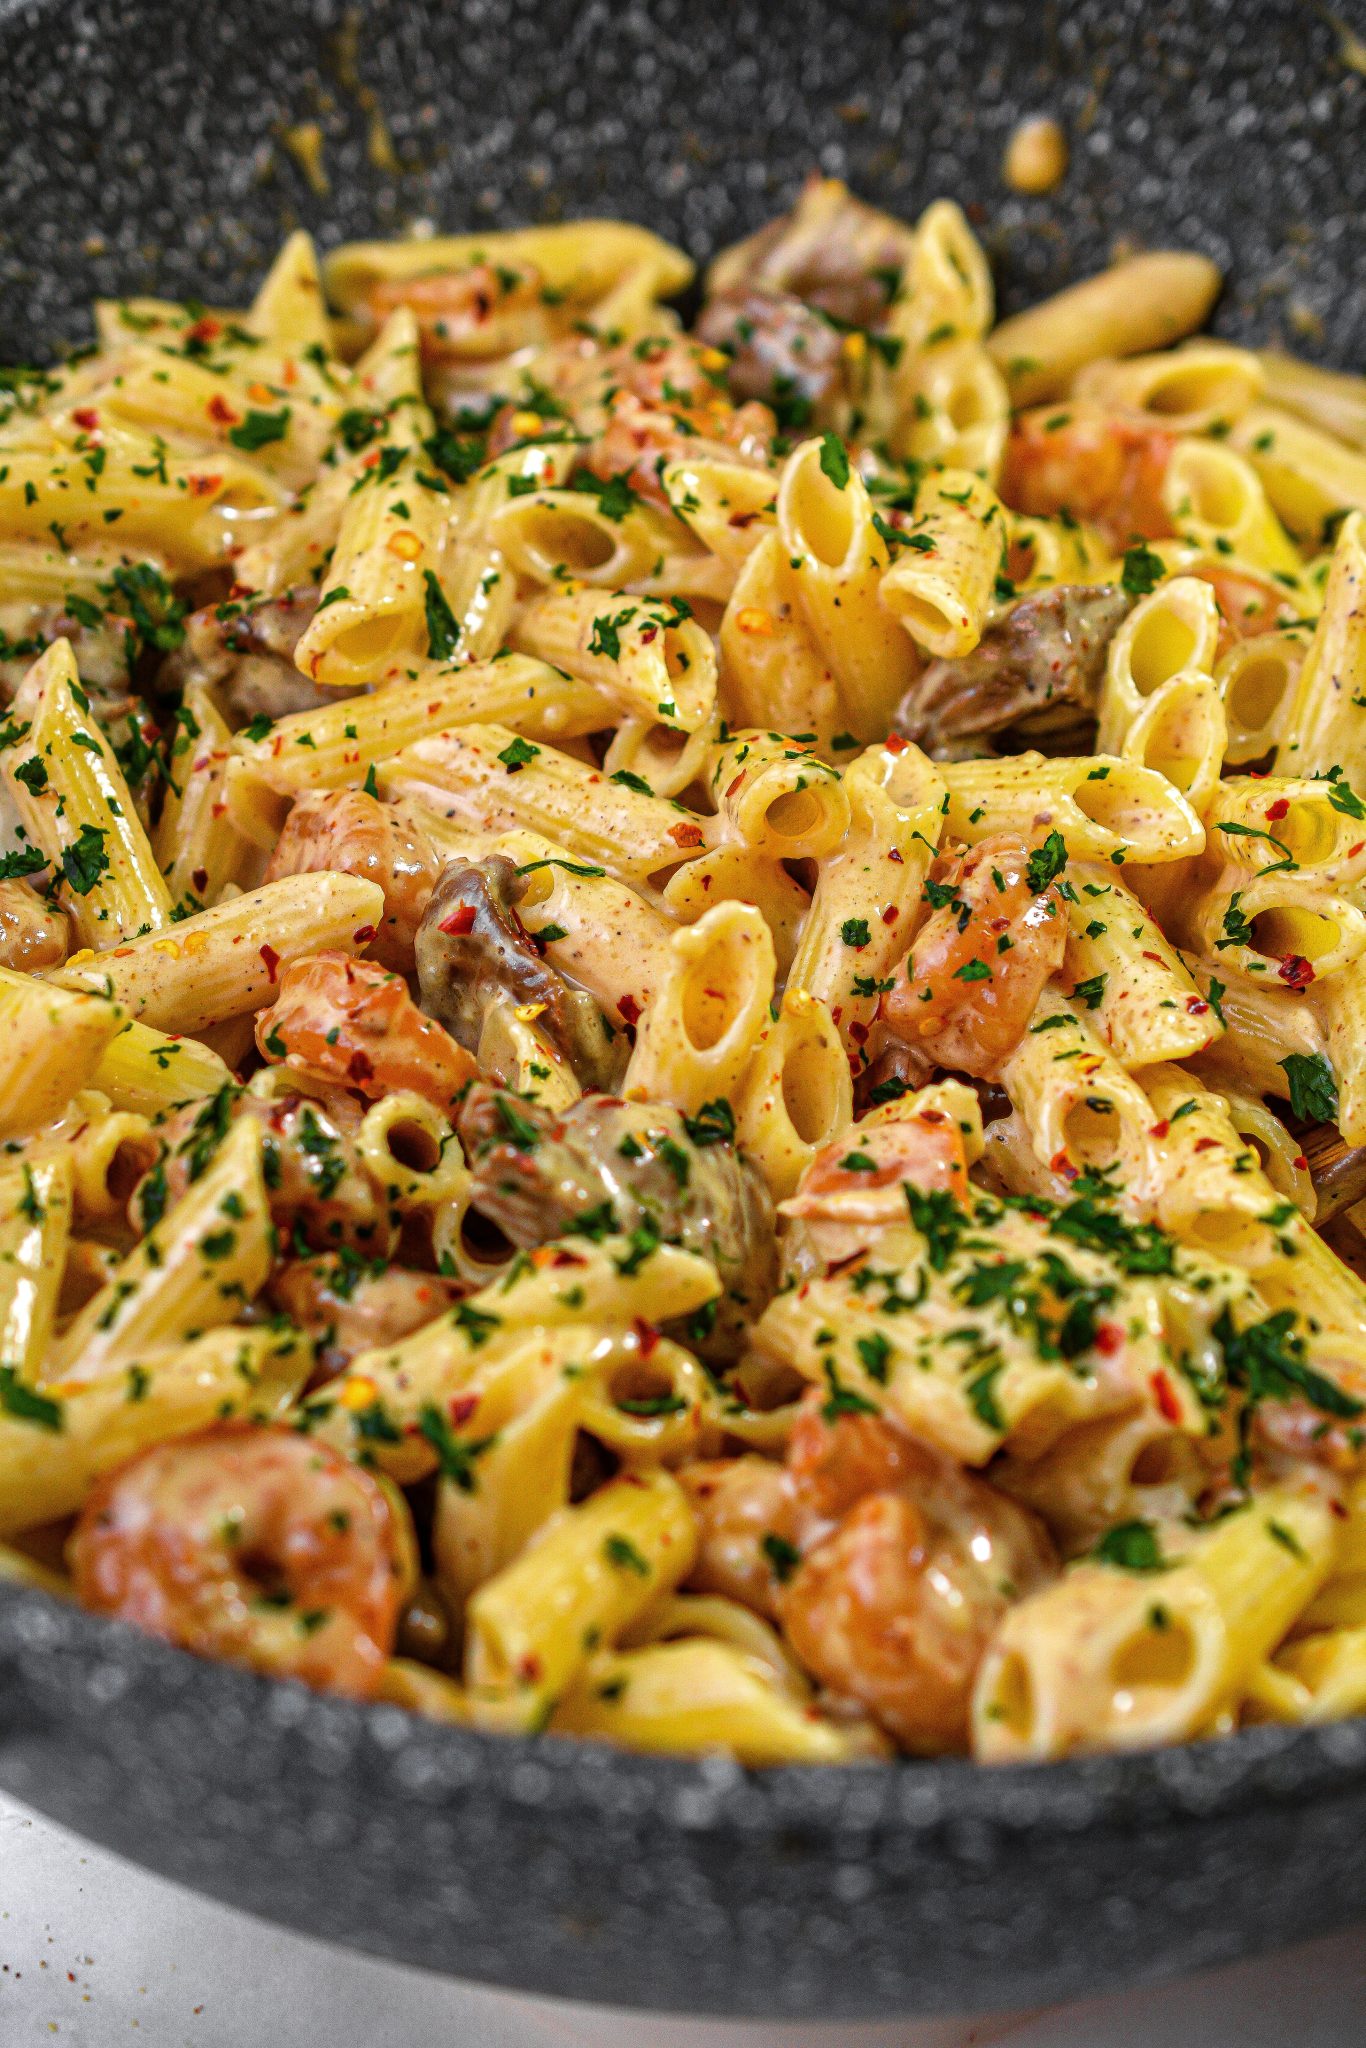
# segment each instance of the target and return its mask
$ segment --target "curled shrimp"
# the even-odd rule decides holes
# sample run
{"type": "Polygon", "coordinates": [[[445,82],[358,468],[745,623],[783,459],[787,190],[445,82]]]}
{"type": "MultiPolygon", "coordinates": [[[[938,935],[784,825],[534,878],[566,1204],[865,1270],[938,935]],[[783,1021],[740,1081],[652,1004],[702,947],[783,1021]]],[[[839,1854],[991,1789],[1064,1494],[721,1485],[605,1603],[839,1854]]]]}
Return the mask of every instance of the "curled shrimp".
{"type": "Polygon", "coordinates": [[[282,970],[276,1004],[259,1014],[255,1031],[261,1053],[323,1080],[354,1088],[372,1100],[406,1088],[448,1111],[479,1073],[475,1061],[442,1026],[419,1010],[401,977],[373,963],[335,952],[325,952],[294,961],[282,970]]]}
{"type": "Polygon", "coordinates": [[[966,1749],[970,1697],[979,1662],[1008,1604],[1047,1579],[1055,1565],[1052,1547],[1040,1521],[978,1478],[876,1416],[828,1418],[809,1400],[788,1456],[794,1491],[807,1521],[800,1562],[777,1594],[778,1613],[794,1653],[811,1673],[834,1692],[856,1699],[903,1748],[920,1754],[966,1749]]]}
{"type": "Polygon", "coordinates": [[[393,1645],[410,1572],[409,1537],[384,1486],[334,1450],[289,1430],[237,1420],[154,1445],[98,1482],[78,1519],[68,1550],[77,1594],[83,1604],[192,1651],[358,1698],[373,1696],[393,1645]]]}
{"type": "Polygon", "coordinates": [[[991,835],[950,867],[937,887],[951,887],[950,899],[932,912],[912,943],[904,974],[883,1001],[881,1014],[891,1035],[942,1066],[991,1079],[1022,1038],[1044,984],[1062,962],[1067,924],[1062,898],[1053,882],[1038,891],[1028,883],[1030,847],[1013,833],[991,835]]]}
{"type": "Polygon", "coordinates": [[[442,865],[430,843],[391,808],[361,790],[309,792],[295,801],[266,869],[265,882],[292,875],[322,871],[348,873],[377,883],[384,892],[384,913],[372,946],[379,963],[405,973],[413,970],[415,936],[442,865]]]}
{"type": "Polygon", "coordinates": [[[1125,548],[1136,536],[1149,540],[1169,536],[1175,531],[1163,495],[1163,483],[1177,435],[1112,413],[1093,405],[1075,403],[1029,410],[1016,417],[1006,448],[1000,489],[1003,500],[1014,509],[1037,517],[1066,513],[1094,524],[1115,550],[1125,548]]]}

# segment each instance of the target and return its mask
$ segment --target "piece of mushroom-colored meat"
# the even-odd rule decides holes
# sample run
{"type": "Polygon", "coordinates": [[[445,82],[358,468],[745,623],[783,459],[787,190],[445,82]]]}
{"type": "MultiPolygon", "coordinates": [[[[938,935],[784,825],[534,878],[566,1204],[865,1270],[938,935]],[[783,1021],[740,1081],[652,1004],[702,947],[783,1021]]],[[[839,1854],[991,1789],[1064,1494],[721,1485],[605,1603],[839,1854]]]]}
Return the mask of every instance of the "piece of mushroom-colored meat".
{"type": "Polygon", "coordinates": [[[720,293],[707,302],[695,329],[700,339],[731,354],[726,383],[735,401],[759,400],[781,408],[797,400],[809,409],[809,423],[818,428],[833,424],[843,390],[844,336],[826,319],[793,294],[754,286],[720,293]]]}
{"type": "Polygon", "coordinates": [[[812,173],[794,208],[718,258],[708,278],[714,294],[745,283],[788,292],[850,325],[869,327],[885,313],[915,246],[912,229],[854,197],[845,187],[812,173]]]}
{"type": "Polygon", "coordinates": [[[0,968],[31,974],[62,963],[70,948],[71,930],[65,911],[45,903],[32,888],[18,880],[0,880],[0,968]]]}
{"type": "Polygon", "coordinates": [[[429,842],[391,807],[360,790],[309,791],[295,801],[265,871],[264,881],[310,872],[341,872],[376,882],[384,892],[384,914],[371,948],[382,966],[411,973],[417,932],[440,871],[440,860],[429,842]]]}
{"type": "Polygon", "coordinates": [[[514,1246],[528,1248],[587,1225],[595,1232],[641,1230],[705,1256],[715,1265],[724,1285],[710,1333],[693,1326],[687,1340],[709,1357],[732,1357],[777,1284],[773,1209],[766,1185],[754,1165],[729,1143],[695,1144],[680,1113],[666,1105],[590,1094],[555,1114],[505,1091],[480,1083],[468,1091],[456,1124],[471,1167],[470,1206],[496,1224],[514,1246]]]}
{"type": "Polygon", "coordinates": [[[468,1052],[477,1053],[488,1008],[500,994],[537,1011],[536,1022],[569,1062],[584,1088],[611,1087],[621,1072],[620,1048],[614,1047],[599,1008],[587,992],[573,989],[543,958],[516,911],[528,885],[509,860],[496,855],[479,862],[452,861],[443,869],[433,889],[415,938],[416,966],[422,1005],[468,1052]]]}
{"type": "Polygon", "coordinates": [[[317,1364],[310,1385],[319,1386],[339,1374],[360,1352],[393,1343],[430,1322],[465,1291],[460,1283],[431,1273],[335,1253],[326,1253],[306,1259],[292,1259],[278,1268],[268,1284],[269,1300],[318,1343],[317,1364]]]}
{"type": "Polygon", "coordinates": [[[1071,705],[1090,715],[1095,712],[1110,642],[1134,601],[1115,586],[1059,586],[1022,597],[967,656],[933,661],[909,688],[895,715],[895,729],[937,758],[946,758],[963,739],[993,734],[1055,707],[1071,705]]]}
{"type": "Polygon", "coordinates": [[[301,710],[315,710],[350,692],[321,689],[298,671],[294,661],[295,650],[317,607],[318,588],[310,585],[261,603],[204,607],[185,620],[185,645],[169,658],[161,670],[159,687],[172,694],[197,681],[216,687],[229,721],[246,723],[261,715],[272,721],[301,710]]]}
{"type": "Polygon", "coordinates": [[[925,887],[932,907],[880,1012],[891,1036],[940,1066],[984,1079],[993,1079],[1024,1035],[1046,980],[1061,965],[1067,930],[1066,908],[1055,881],[1036,887],[1030,882],[1031,848],[1016,834],[991,834],[960,859],[940,860],[925,887]]]}

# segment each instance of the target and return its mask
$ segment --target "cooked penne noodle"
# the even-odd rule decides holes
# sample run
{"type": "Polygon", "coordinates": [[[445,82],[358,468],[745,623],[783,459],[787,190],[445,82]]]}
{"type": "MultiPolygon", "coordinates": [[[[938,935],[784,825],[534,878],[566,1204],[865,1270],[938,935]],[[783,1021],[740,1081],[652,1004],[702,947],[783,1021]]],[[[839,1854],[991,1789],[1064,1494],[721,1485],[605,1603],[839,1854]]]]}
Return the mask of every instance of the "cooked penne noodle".
{"type": "Polygon", "coordinates": [[[1186,858],[1203,850],[1204,830],[1186,798],[1157,771],[1112,757],[1048,758],[1032,752],[1011,758],[946,764],[943,773],[948,792],[947,830],[971,843],[998,829],[1032,830],[1037,823],[1059,830],[1074,858],[1157,865],[1186,858]]]}
{"type": "Polygon", "coordinates": [[[75,955],[51,977],[64,988],[91,990],[121,1005],[131,1018],[166,1034],[197,1034],[216,1020],[243,1016],[273,1002],[281,968],[301,957],[325,950],[359,951],[375,936],[383,910],[383,894],[374,883],[349,875],[322,873],[286,877],[182,920],[171,935],[144,938],[97,955],[75,955]]]}
{"type": "Polygon", "coordinates": [[[22,1162],[0,1169],[0,1361],[23,1381],[35,1381],[41,1376],[55,1321],[72,1220],[73,1166],[69,1152],[59,1151],[48,1157],[22,1162]]]}
{"type": "Polygon", "coordinates": [[[1208,258],[1191,252],[1157,251],[1132,257],[997,325],[987,343],[1006,377],[1014,406],[1025,406],[1063,394],[1076,372],[1100,358],[1126,357],[1168,345],[1201,328],[1222,284],[1218,269],[1208,258]]]}
{"type": "Polygon", "coordinates": [[[1366,1711],[1366,382],[1197,335],[1220,275],[1193,253],[1138,255],[997,326],[987,252],[950,198],[903,223],[814,174],[785,214],[716,258],[694,323],[673,307],[692,260],[642,227],[593,220],[317,250],[293,232],[245,311],[141,298],[98,306],[94,348],[0,380],[0,1408],[0,1578],[147,1628],[180,1648],[471,1731],[544,1732],[748,1767],[942,1754],[1032,1762],[1366,1711]]]}
{"type": "Polygon", "coordinates": [[[87,711],[69,643],[60,639],[34,664],[13,704],[13,720],[21,731],[3,756],[4,785],[30,840],[43,851],[61,879],[61,895],[83,944],[99,950],[164,929],[171,920],[171,900],[113,750],[87,711]]]}
{"type": "Polygon", "coordinates": [[[125,1020],[121,1004],[100,994],[76,994],[31,977],[0,968],[0,1136],[7,1139],[37,1131],[57,1118],[79,1090],[91,1082],[125,1020]]]}

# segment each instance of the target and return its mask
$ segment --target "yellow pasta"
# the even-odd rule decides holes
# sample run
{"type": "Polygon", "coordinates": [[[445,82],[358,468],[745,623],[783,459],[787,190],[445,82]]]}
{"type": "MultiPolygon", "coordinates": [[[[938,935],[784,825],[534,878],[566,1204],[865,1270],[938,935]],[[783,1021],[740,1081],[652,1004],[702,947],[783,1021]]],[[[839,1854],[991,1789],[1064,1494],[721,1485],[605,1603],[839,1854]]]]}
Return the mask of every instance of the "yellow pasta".
{"type": "Polygon", "coordinates": [[[4,752],[4,783],[32,842],[42,850],[62,878],[62,892],[83,943],[99,950],[164,929],[170,922],[171,900],[110,743],[81,704],[85,701],[68,641],[57,641],[31,669],[14,704],[14,719],[21,733],[4,752]]]}
{"type": "Polygon", "coordinates": [[[1152,251],[997,325],[988,256],[952,197],[903,222],[814,174],[785,214],[715,259],[694,326],[669,302],[692,282],[692,260],[642,227],[593,220],[317,249],[293,232],[246,307],[104,302],[93,348],[0,392],[0,1577],[147,1627],[186,1649],[477,1731],[538,1732],[757,1766],[939,1753],[1033,1762],[1366,1708],[1366,728],[1366,382],[1197,335],[1220,279],[1201,255],[1152,251]]]}

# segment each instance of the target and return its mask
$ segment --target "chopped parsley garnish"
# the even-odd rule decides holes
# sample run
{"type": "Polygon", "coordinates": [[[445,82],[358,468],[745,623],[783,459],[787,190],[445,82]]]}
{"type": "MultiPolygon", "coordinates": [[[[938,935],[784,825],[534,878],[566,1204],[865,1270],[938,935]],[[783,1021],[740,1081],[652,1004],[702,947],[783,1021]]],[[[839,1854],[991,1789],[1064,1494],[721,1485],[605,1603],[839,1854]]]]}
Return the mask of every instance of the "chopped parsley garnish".
{"type": "Polygon", "coordinates": [[[1042,845],[1030,854],[1026,869],[1026,882],[1031,892],[1036,895],[1042,893],[1067,865],[1068,851],[1062,833],[1055,828],[1047,836],[1042,845]]]}
{"type": "Polygon", "coordinates": [[[837,489],[844,489],[850,478],[850,468],[847,450],[841,438],[833,432],[826,432],[822,438],[819,465],[823,473],[837,489]]]}
{"type": "Polygon", "coordinates": [[[248,410],[242,422],[229,430],[228,439],[233,445],[247,452],[253,452],[267,445],[284,439],[288,430],[291,414],[289,406],[283,406],[277,411],[248,410]]]}
{"type": "Polygon", "coordinates": [[[1139,598],[1151,593],[1168,573],[1161,557],[1140,540],[1129,548],[1124,555],[1120,580],[1122,589],[1131,597],[1139,598]]]}
{"type": "Polygon", "coordinates": [[[715,1098],[701,1106],[695,1116],[685,1116],[683,1120],[686,1132],[692,1143],[700,1148],[721,1143],[733,1143],[735,1136],[735,1119],[731,1104],[724,1098],[715,1098]]]}
{"type": "Polygon", "coordinates": [[[1279,1062],[1287,1077],[1289,1098],[1293,1114],[1298,1118],[1317,1123],[1336,1121],[1339,1106],[1336,1077],[1328,1059],[1322,1053],[1306,1054],[1292,1053],[1279,1062]]]}
{"type": "Polygon", "coordinates": [[[767,1531],[761,1539],[760,1548],[770,1564],[773,1574],[779,1584],[786,1584],[801,1562],[800,1552],[788,1539],[773,1531],[767,1531]]]}
{"type": "Polygon", "coordinates": [[[460,639],[460,629],[435,573],[429,568],[424,571],[425,598],[424,607],[428,639],[428,651],[430,658],[439,661],[449,660],[455,653],[460,639]]]}
{"type": "Polygon", "coordinates": [[[627,1537],[617,1532],[610,1532],[603,1540],[603,1554],[607,1561],[618,1569],[627,1570],[642,1578],[648,1579],[652,1574],[649,1562],[634,1543],[627,1537]]]}
{"type": "Polygon", "coordinates": [[[74,843],[63,848],[61,856],[61,870],[70,888],[78,895],[87,896],[109,870],[109,861],[104,849],[106,831],[84,822],[74,843]]]}
{"type": "Polygon", "coordinates": [[[436,1452],[442,1476],[451,1481],[462,1493],[473,1494],[477,1489],[475,1462],[497,1442],[496,1434],[473,1440],[462,1439],[455,1432],[447,1418],[434,1403],[427,1402],[419,1410],[418,1430],[436,1452]]]}
{"type": "Polygon", "coordinates": [[[1156,1574],[1171,1569],[1170,1562],[1163,1557],[1157,1533],[1152,1524],[1142,1520],[1132,1520],[1117,1525],[1106,1531],[1095,1545],[1091,1555],[1098,1562],[1137,1574],[1156,1574]]]}
{"type": "Polygon", "coordinates": [[[0,1364],[0,1410],[18,1420],[25,1421],[55,1433],[60,1433],[64,1425],[63,1411],[60,1403],[42,1394],[22,1380],[13,1366],[0,1364]]]}

